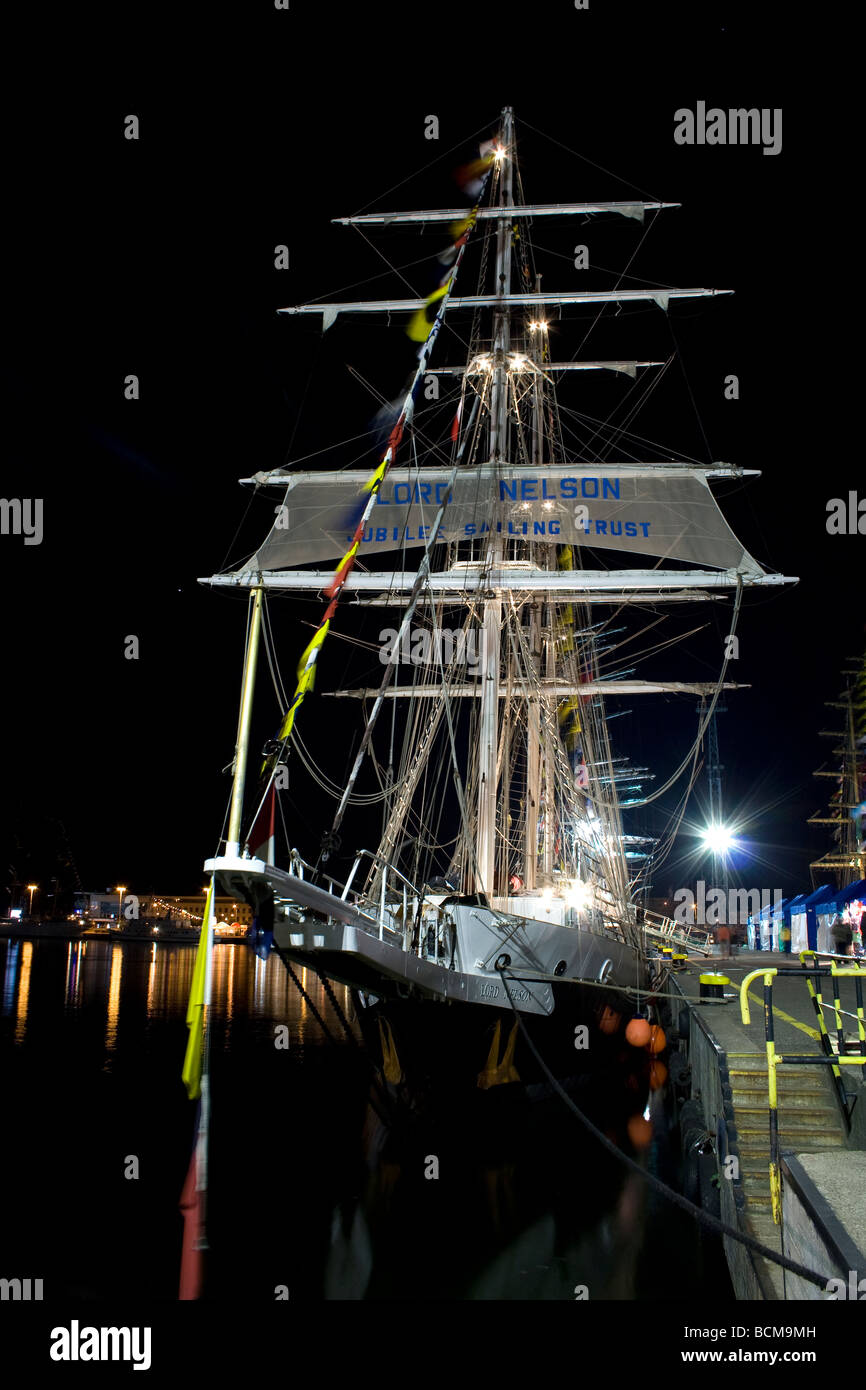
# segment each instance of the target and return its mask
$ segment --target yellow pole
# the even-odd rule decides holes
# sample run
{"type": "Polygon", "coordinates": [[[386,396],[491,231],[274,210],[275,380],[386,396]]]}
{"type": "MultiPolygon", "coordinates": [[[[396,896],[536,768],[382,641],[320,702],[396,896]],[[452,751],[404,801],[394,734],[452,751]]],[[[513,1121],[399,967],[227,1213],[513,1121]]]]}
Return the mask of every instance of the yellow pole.
{"type": "Polygon", "coordinates": [[[261,616],[264,590],[260,587],[253,590],[253,609],[245,659],[242,693],[234,767],[234,775],[226,850],[226,856],[238,856],[243,806],[243,801],[255,680],[261,625],[261,616]]]}

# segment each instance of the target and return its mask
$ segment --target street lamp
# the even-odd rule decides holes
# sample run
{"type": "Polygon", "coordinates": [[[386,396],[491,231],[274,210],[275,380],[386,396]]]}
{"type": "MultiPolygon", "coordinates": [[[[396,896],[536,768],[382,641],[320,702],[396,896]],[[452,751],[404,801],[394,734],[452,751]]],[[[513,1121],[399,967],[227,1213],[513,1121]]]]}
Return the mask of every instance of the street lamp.
{"type": "Polygon", "coordinates": [[[713,824],[705,828],[702,834],[702,842],[704,846],[712,854],[713,887],[727,887],[727,882],[719,883],[719,869],[726,875],[727,865],[727,854],[734,844],[734,836],[729,828],[720,824],[713,824]]]}
{"type": "Polygon", "coordinates": [[[720,825],[712,825],[705,829],[702,837],[704,846],[712,852],[714,856],[723,855],[732,847],[734,837],[729,829],[720,825]]]}
{"type": "Polygon", "coordinates": [[[118,924],[119,926],[122,913],[123,896],[126,892],[126,886],[116,886],[115,892],[116,890],[119,895],[118,924]]]}
{"type": "Polygon", "coordinates": [[[30,899],[29,914],[32,918],[33,898],[34,892],[38,889],[38,885],[34,884],[26,885],[28,891],[30,892],[30,899]]]}

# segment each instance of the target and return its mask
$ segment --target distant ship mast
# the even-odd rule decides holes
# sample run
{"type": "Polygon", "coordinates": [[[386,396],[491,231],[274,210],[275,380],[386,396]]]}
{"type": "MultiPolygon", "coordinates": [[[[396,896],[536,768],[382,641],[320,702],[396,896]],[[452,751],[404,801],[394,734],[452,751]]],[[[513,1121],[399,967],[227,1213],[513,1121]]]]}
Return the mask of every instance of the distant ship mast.
{"type": "Polygon", "coordinates": [[[851,813],[860,806],[863,796],[863,779],[860,774],[858,740],[858,718],[855,683],[862,675],[862,670],[848,668],[843,671],[845,687],[837,701],[824,701],[827,707],[842,711],[843,730],[819,730],[819,736],[838,740],[832,754],[840,760],[836,769],[820,768],[812,774],[817,777],[829,777],[837,780],[837,789],[830,801],[829,815],[812,815],[807,823],[835,826],[834,837],[837,847],[809,865],[814,888],[831,876],[836,886],[841,888],[851,881],[866,877],[866,850],[861,836],[858,840],[857,823],[851,813]]]}

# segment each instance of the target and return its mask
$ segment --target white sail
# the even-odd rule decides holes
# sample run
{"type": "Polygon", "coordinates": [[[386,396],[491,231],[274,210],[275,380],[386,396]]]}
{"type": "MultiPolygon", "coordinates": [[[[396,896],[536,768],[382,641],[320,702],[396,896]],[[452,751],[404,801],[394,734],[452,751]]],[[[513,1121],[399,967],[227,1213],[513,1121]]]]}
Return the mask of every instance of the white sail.
{"type": "MultiPolygon", "coordinates": [[[[458,472],[438,537],[445,542],[481,540],[493,533],[512,539],[631,552],[756,575],[765,573],[737,539],[718,506],[703,470],[653,464],[590,466],[582,464],[558,464],[539,467],[465,467],[458,472]]],[[[245,569],[280,569],[339,558],[352,540],[352,512],[367,474],[356,472],[301,473],[289,478],[285,498],[272,531],[245,569]]],[[[392,468],[382,486],[361,543],[360,556],[424,545],[442,500],[449,495],[450,469],[429,467],[411,470],[392,468]]]]}

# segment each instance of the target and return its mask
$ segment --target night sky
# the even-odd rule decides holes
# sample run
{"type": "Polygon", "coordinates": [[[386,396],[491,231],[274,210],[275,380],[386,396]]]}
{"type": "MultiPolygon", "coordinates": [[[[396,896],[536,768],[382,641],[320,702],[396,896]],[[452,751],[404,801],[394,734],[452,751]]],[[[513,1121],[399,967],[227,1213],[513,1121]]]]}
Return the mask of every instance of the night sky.
{"type": "MultiPolygon", "coordinates": [[[[838,696],[840,668],[864,650],[863,536],[826,534],[826,501],[862,487],[861,441],[852,426],[858,227],[837,134],[846,121],[800,74],[823,69],[827,42],[768,10],[759,23],[728,5],[544,5],[516,14],[487,4],[429,9],[312,6],[293,1],[287,14],[264,5],[188,15],[116,13],[95,44],[87,26],[70,36],[75,58],[53,82],[24,49],[7,127],[3,364],[4,496],[44,498],[43,544],[0,536],[5,616],[2,872],[45,885],[71,855],[85,888],[194,892],[219,836],[229,789],[245,620],[244,596],[206,590],[195,581],[250,553],[266,533],[276,495],[251,501],[235,480],[367,430],[376,404],[345,366],[350,364],[388,399],[403,386],[414,351],[398,324],[346,319],[323,339],[316,319],[277,317],[276,308],[335,293],[386,269],[369,244],[329,219],[360,210],[460,205],[452,174],[496,128],[500,107],[514,105],[525,192],[535,202],[650,196],[684,204],[659,216],[628,271],[639,283],[734,288],[735,296],[630,310],[607,322],[591,356],[683,353],[632,427],[671,451],[762,469],[763,478],[715,490],[738,537],[764,566],[801,579],[798,586],[747,595],[729,678],[747,683],[718,721],[727,808],[755,844],[741,881],[793,893],[810,886],[808,864],[830,845],[805,823],[832,787],[811,777],[833,746],[817,730],[838,727],[821,702],[838,696]],[[674,144],[674,111],[697,103],[784,109],[782,152],[674,144]],[[126,374],[140,376],[141,400],[124,400],[126,374]],[[274,270],[274,246],[290,246],[290,270],[274,270]],[[126,114],[139,115],[141,139],[123,139],[126,114]],[[726,374],[739,376],[740,400],[723,400],[726,374]],[[439,116],[440,140],[424,140],[426,115],[439,116]],[[140,660],[124,660],[126,636],[139,637],[140,660]]],[[[533,229],[545,289],[610,286],[641,240],[638,224],[607,216],[580,224],[540,218],[533,229]],[[587,241],[593,269],[579,277],[570,250],[587,241]]],[[[664,777],[680,760],[696,727],[695,698],[640,697],[612,727],[620,751],[664,777]]],[[[672,648],[636,674],[711,681],[718,670],[729,604],[670,611],[663,635],[709,623],[685,655],[672,648]]],[[[293,842],[314,857],[329,806],[295,781],[283,798],[293,842]]],[[[287,680],[320,609],[281,598],[271,604],[287,680]]],[[[327,773],[344,775],[333,732],[347,709],[312,696],[299,719],[305,739],[325,738],[327,773]]],[[[585,373],[562,382],[560,400],[601,415],[629,385],[585,373]]],[[[370,239],[400,264],[440,249],[442,232],[392,231],[370,239]]],[[[346,679],[348,646],[333,640],[319,662],[323,691],[346,679]]],[[[556,328],[561,356],[572,356],[590,317],[570,312],[556,328]]],[[[255,729],[259,745],[277,729],[278,714],[266,686],[255,729]]],[[[692,881],[674,852],[655,889],[692,881]]],[[[345,293],[347,298],[402,293],[388,277],[345,293]]],[[[627,820],[626,829],[660,831],[662,815],[627,820]]],[[[361,828],[348,824],[345,847],[361,842],[361,828]]],[[[376,658],[354,672],[378,681],[376,658]]],[[[699,823],[703,784],[686,820],[699,823]]],[[[425,292],[424,265],[406,273],[425,292]]]]}

